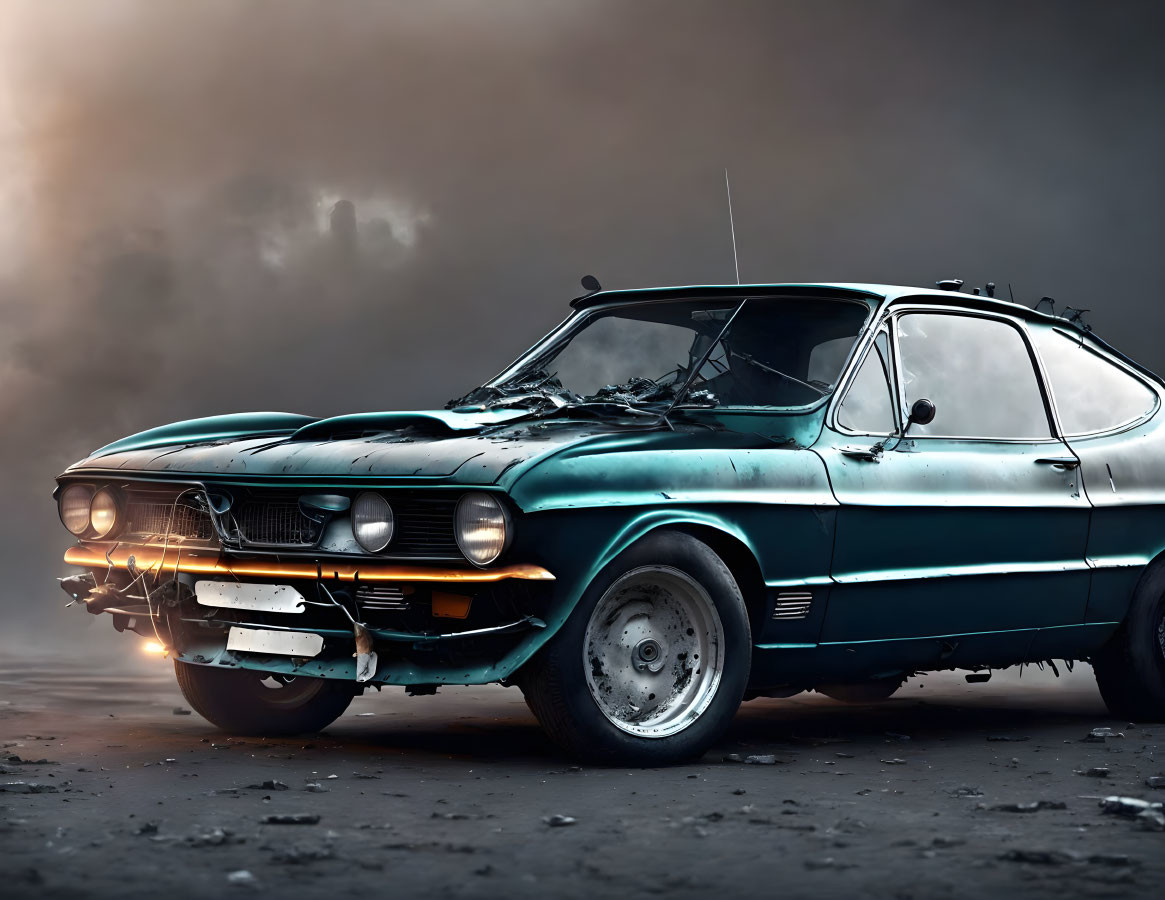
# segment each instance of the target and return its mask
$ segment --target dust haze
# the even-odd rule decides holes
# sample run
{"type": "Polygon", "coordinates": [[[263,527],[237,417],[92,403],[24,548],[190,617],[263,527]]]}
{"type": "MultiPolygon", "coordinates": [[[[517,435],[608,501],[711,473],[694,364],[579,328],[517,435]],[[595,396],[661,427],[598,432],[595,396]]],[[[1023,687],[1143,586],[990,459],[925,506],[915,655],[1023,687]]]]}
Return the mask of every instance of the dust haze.
{"type": "Polygon", "coordinates": [[[80,0],[68,3],[0,1],[0,476],[6,509],[0,522],[0,553],[7,577],[0,639],[74,648],[115,644],[105,625],[70,609],[54,582],[67,541],[49,495],[58,471],[93,448],[128,432],[191,416],[261,408],[320,414],[439,405],[489,377],[564,315],[582,274],[593,271],[607,287],[731,281],[733,274],[721,172],[731,169],[742,279],[750,281],[823,279],[928,284],[943,276],[1010,284],[1025,303],[1045,295],[1085,308],[1096,331],[1153,368],[1165,368],[1162,240],[1165,236],[1165,59],[1158,47],[1165,9],[1154,3],[711,2],[219,2],[80,0]]]}

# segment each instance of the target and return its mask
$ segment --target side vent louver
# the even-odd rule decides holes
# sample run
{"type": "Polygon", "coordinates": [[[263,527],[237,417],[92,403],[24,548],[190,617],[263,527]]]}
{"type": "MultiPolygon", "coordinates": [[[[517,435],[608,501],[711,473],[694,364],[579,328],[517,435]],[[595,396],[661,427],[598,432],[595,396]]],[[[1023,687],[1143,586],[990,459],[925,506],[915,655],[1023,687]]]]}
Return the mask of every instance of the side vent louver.
{"type": "Polygon", "coordinates": [[[777,596],[773,611],[772,619],[777,621],[800,620],[807,618],[811,610],[812,602],[812,594],[808,592],[781,592],[777,596]]]}

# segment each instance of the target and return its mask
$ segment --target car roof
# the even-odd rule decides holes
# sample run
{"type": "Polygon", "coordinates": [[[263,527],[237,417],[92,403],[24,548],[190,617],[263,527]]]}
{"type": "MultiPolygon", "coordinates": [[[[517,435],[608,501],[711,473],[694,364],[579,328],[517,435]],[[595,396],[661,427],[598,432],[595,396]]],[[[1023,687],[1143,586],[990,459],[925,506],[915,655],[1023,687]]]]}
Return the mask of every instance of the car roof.
{"type": "Polygon", "coordinates": [[[600,291],[574,299],[571,304],[576,310],[600,305],[633,301],[750,295],[775,297],[788,295],[848,297],[889,302],[908,297],[919,297],[929,303],[976,309],[993,309],[1024,318],[1077,327],[1068,320],[1006,300],[962,292],[909,286],[866,283],[817,282],[792,283],[683,285],[600,291]]]}
{"type": "Polygon", "coordinates": [[[1007,300],[962,292],[910,286],[868,283],[821,282],[738,284],[668,286],[618,290],[603,290],[571,300],[571,306],[579,310],[603,305],[648,300],[751,296],[764,297],[797,296],[814,296],[871,300],[878,306],[906,298],[917,298],[929,304],[998,312],[1031,321],[1041,322],[1073,331],[1083,337],[1087,337],[1113,356],[1162,385],[1165,379],[1100,338],[1089,326],[1076,320],[1035,309],[1007,300]]]}

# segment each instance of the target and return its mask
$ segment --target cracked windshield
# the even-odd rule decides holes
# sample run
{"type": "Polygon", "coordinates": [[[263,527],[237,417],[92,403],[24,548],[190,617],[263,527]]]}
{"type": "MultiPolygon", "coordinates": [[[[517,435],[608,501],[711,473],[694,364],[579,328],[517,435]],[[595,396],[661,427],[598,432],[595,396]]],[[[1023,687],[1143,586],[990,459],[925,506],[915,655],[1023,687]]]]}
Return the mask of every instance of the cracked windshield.
{"type": "Polygon", "coordinates": [[[803,406],[831,393],[850,350],[870,311],[866,305],[854,302],[812,298],[754,298],[746,301],[734,319],[740,300],[638,303],[581,314],[557,341],[537,351],[484,390],[495,398],[491,405],[545,398],[557,406],[613,403],[626,406],[667,406],[678,399],[686,406],[803,406]]]}

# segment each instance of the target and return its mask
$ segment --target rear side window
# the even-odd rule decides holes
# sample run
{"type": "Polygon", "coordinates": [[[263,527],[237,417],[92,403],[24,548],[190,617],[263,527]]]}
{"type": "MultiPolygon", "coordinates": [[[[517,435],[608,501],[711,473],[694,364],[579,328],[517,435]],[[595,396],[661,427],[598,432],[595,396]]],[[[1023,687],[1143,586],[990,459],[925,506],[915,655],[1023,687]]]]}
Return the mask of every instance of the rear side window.
{"type": "Polygon", "coordinates": [[[937,411],[931,424],[911,426],[911,435],[996,439],[1046,439],[1052,436],[1047,412],[1028,348],[1018,329],[1003,321],[981,317],[936,313],[905,313],[897,319],[904,401],[908,411],[917,399],[931,399],[937,411]]]}
{"type": "Polygon", "coordinates": [[[1094,351],[1078,337],[1069,336],[1052,328],[1031,327],[1031,332],[1047,373],[1063,430],[1066,435],[1080,435],[1113,430],[1148,415],[1157,405],[1157,396],[1147,385],[1094,351]]]}

